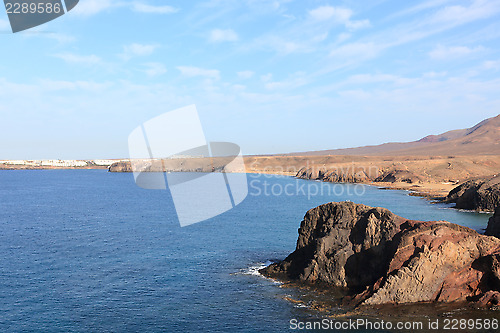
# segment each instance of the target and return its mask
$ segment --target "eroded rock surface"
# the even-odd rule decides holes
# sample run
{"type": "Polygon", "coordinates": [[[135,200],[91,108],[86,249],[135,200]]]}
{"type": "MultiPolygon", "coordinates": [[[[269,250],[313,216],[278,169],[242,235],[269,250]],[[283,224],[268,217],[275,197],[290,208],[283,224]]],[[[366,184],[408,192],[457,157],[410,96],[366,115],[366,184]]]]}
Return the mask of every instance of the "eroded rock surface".
{"type": "Polygon", "coordinates": [[[482,235],[471,229],[444,221],[428,222],[409,220],[394,214],[383,208],[375,208],[349,202],[324,204],[308,211],[301,224],[296,250],[284,260],[261,270],[264,275],[280,279],[302,281],[308,283],[324,283],[330,286],[347,288],[351,295],[347,300],[352,304],[380,304],[389,303],[480,301],[485,304],[494,303],[500,289],[500,240],[495,238],[482,235]]]}
{"type": "Polygon", "coordinates": [[[496,208],[494,215],[489,220],[488,225],[485,232],[485,235],[494,236],[498,238],[500,238],[500,206],[496,208]]]}
{"type": "Polygon", "coordinates": [[[447,196],[446,201],[452,203],[456,203],[456,208],[469,210],[490,211],[494,211],[495,208],[500,206],[500,175],[496,175],[491,177],[470,180],[453,189],[447,196]]]}
{"type": "Polygon", "coordinates": [[[296,177],[302,179],[320,180],[328,182],[341,183],[362,183],[369,182],[373,180],[373,176],[370,176],[370,172],[378,175],[378,171],[374,172],[365,168],[352,166],[349,165],[345,168],[322,169],[310,168],[303,167],[297,172],[296,177]]]}

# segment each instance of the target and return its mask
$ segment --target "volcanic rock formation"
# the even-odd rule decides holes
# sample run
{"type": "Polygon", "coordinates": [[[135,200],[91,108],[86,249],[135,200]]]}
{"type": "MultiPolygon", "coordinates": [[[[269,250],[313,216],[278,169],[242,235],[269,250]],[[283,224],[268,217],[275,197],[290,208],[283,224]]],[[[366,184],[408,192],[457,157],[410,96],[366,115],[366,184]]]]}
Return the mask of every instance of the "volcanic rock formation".
{"type": "Polygon", "coordinates": [[[481,235],[474,230],[444,221],[428,222],[409,220],[396,215],[384,208],[375,208],[349,202],[336,203],[332,202],[312,209],[307,212],[300,226],[296,250],[280,263],[273,264],[261,270],[265,276],[285,280],[290,280],[308,283],[321,283],[333,287],[345,287],[351,295],[345,299],[353,305],[394,303],[480,301],[484,305],[496,303],[500,295],[500,239],[481,235]]]}

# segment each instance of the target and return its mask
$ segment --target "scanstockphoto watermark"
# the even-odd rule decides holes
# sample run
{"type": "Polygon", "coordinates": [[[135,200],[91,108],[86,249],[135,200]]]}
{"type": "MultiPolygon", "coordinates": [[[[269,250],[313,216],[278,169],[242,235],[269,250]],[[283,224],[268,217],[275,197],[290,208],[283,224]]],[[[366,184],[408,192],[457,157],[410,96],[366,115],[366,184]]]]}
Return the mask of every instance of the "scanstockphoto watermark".
{"type": "Polygon", "coordinates": [[[149,190],[169,190],[173,201],[179,222],[182,227],[194,224],[214,217],[230,210],[242,202],[248,194],[248,188],[247,177],[240,147],[234,143],[226,142],[208,142],[205,137],[202,125],[195,105],[190,105],[185,107],[170,111],[144,122],[131,132],[128,139],[129,152],[131,167],[137,186],[149,190]]]}
{"type": "Polygon", "coordinates": [[[418,331],[427,328],[422,321],[393,322],[381,320],[357,319],[341,320],[329,319],[325,318],[321,320],[307,321],[301,321],[297,319],[291,319],[289,322],[289,329],[298,331],[321,330],[353,331],[364,330],[368,330],[372,331],[375,330],[386,331],[395,329],[399,331],[418,331]]]}
{"type": "Polygon", "coordinates": [[[347,162],[343,161],[335,162],[329,162],[328,165],[316,163],[307,159],[303,165],[291,164],[287,165],[277,164],[273,164],[264,166],[258,161],[254,161],[249,164],[248,170],[254,170],[264,174],[300,175],[304,178],[311,179],[321,179],[336,182],[346,182],[365,181],[374,179],[378,177],[382,174],[382,170],[378,165],[370,164],[363,162],[347,162]]]}
{"type": "Polygon", "coordinates": [[[80,1],[78,0],[4,0],[5,9],[8,16],[12,31],[14,33],[29,29],[41,25],[57,18],[74,9],[80,1]]]}
{"type": "Polygon", "coordinates": [[[371,169],[365,168],[361,165],[342,165],[337,167],[328,165],[328,171],[307,163],[298,170],[294,170],[294,166],[286,167],[279,166],[279,158],[268,169],[252,164],[249,171],[256,170],[260,175],[250,174],[250,184],[247,178],[247,170],[240,147],[236,144],[228,142],[210,142],[206,140],[201,122],[195,105],[192,105],[170,111],[148,120],[136,127],[130,134],[128,140],[130,167],[136,184],[143,189],[152,190],[169,190],[180,225],[184,227],[209,219],[233,209],[245,199],[249,193],[253,196],[301,196],[310,199],[317,196],[343,197],[364,196],[367,186],[356,183],[355,179],[364,180],[371,169]],[[307,176],[302,178],[322,180],[317,182],[300,180],[280,182],[268,178],[267,172],[274,174],[283,174],[297,176],[299,172],[305,172],[307,176]],[[343,182],[352,184],[339,184],[343,182]]]}
{"type": "Polygon", "coordinates": [[[486,330],[497,331],[500,326],[498,318],[478,318],[472,319],[460,318],[428,319],[421,321],[396,321],[372,320],[364,318],[343,320],[338,320],[325,318],[321,320],[307,321],[301,321],[297,319],[291,319],[289,322],[289,329],[299,331],[326,330],[349,331],[367,330],[372,331],[389,331],[393,330],[413,332],[418,331],[467,331],[486,330]]]}
{"type": "Polygon", "coordinates": [[[366,191],[366,185],[358,184],[346,184],[317,181],[306,181],[299,179],[295,179],[294,182],[289,182],[285,184],[273,181],[269,181],[265,176],[259,175],[250,175],[251,180],[249,182],[249,196],[264,196],[268,197],[275,196],[300,196],[305,197],[309,200],[314,197],[319,196],[363,196],[366,191]]]}

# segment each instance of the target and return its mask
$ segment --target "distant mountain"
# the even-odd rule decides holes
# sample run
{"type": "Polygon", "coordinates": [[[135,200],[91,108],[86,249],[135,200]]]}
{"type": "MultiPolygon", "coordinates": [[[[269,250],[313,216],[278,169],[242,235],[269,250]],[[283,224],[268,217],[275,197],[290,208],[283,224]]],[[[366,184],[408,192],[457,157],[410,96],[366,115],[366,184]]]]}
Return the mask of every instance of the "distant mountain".
{"type": "Polygon", "coordinates": [[[467,129],[454,130],[438,135],[429,135],[417,141],[402,143],[387,143],[379,145],[342,149],[329,150],[294,153],[288,155],[296,156],[325,155],[361,155],[365,156],[374,155],[378,155],[401,156],[406,155],[410,156],[415,155],[437,156],[452,155],[500,155],[500,115],[487,119],[472,127],[467,129]]]}

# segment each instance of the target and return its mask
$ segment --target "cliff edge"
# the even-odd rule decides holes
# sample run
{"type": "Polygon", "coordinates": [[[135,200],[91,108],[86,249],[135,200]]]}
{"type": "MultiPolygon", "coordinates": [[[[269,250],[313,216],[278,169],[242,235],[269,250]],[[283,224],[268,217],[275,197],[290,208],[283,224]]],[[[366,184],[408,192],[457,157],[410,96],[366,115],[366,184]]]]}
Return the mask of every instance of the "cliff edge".
{"type": "Polygon", "coordinates": [[[350,295],[344,300],[352,305],[371,304],[430,302],[450,302],[473,301],[485,305],[498,304],[500,297],[500,239],[482,235],[471,229],[443,221],[428,222],[409,220],[396,215],[384,208],[375,208],[350,202],[337,203],[333,202],[312,209],[307,212],[300,226],[296,250],[280,263],[273,264],[259,271],[265,276],[285,280],[290,280],[307,283],[322,283],[328,286],[346,288],[350,295]]]}
{"type": "Polygon", "coordinates": [[[485,235],[494,236],[498,238],[500,238],[500,206],[498,207],[497,207],[494,214],[489,220],[485,233],[485,235]]]}
{"type": "Polygon", "coordinates": [[[470,180],[458,186],[451,191],[446,198],[445,201],[451,203],[456,203],[456,208],[461,209],[484,211],[494,211],[496,207],[500,206],[500,175],[494,175],[494,176],[470,180]]]}

